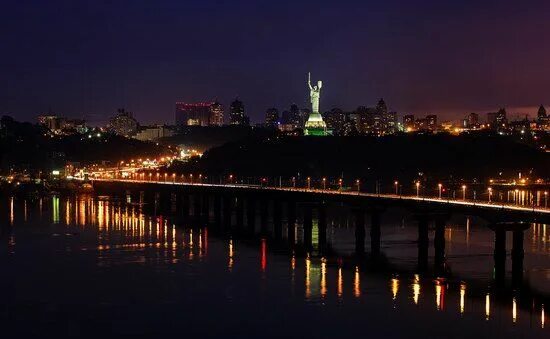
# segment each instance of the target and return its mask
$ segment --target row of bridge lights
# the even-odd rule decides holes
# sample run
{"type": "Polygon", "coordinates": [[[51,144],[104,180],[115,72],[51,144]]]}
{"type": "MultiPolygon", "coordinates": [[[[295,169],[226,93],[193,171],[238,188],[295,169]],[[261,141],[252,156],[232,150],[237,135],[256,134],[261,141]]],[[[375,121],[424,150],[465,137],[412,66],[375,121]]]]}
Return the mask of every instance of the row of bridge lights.
{"type": "MultiPolygon", "coordinates": [[[[438,190],[438,198],[442,200],[443,184],[439,183],[437,186],[438,190]]],[[[466,200],[467,185],[461,185],[462,195],[462,200],[466,200]]],[[[416,192],[416,196],[420,198],[420,191],[421,185],[419,181],[415,182],[416,192]]],[[[489,187],[487,188],[488,196],[488,202],[491,203],[493,192],[493,188],[489,187]]],[[[400,195],[399,190],[399,182],[394,180],[395,195],[400,195]]],[[[306,177],[307,189],[311,191],[311,177],[306,177]]],[[[322,179],[322,184],[323,190],[327,190],[326,184],[328,179],[324,176],[322,179]]],[[[544,191],[545,207],[548,207],[548,191],[544,191]]],[[[355,185],[358,192],[360,191],[360,179],[355,179],[355,185]]],[[[145,173],[138,174],[132,173],[131,175],[134,179],[136,175],[141,176],[141,180],[145,180],[145,173]]],[[[228,175],[229,184],[233,184],[235,178],[233,174],[228,175]]],[[[341,177],[338,181],[339,190],[343,188],[343,180],[341,177]]],[[[197,183],[202,184],[203,175],[199,173],[197,183]]],[[[193,184],[195,180],[193,174],[189,174],[190,183],[193,184]]],[[[261,182],[262,187],[267,184],[267,179],[262,177],[261,182]]],[[[163,176],[164,182],[168,182],[168,173],[164,173],[163,176]]],[[[177,175],[174,172],[171,176],[174,183],[176,182],[177,175]]],[[[296,188],[296,177],[292,177],[293,188],[296,188]]],[[[156,175],[156,180],[160,181],[161,174],[157,172],[156,175]]],[[[153,174],[149,172],[148,177],[151,182],[153,174]]],[[[186,177],[182,173],[181,178],[182,182],[186,177]]],[[[515,189],[515,194],[519,193],[519,189],[515,189]]]]}

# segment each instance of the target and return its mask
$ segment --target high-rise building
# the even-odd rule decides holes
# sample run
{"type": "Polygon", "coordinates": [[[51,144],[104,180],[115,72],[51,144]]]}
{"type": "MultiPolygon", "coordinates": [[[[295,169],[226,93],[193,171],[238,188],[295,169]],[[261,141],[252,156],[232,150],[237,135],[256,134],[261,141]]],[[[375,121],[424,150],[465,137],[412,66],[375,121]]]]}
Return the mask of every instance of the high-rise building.
{"type": "Polygon", "coordinates": [[[211,113],[211,106],[213,103],[209,102],[189,103],[181,102],[177,102],[176,105],[175,119],[176,125],[185,126],[206,126],[210,125],[211,113]]]}
{"type": "Polygon", "coordinates": [[[273,128],[277,128],[280,122],[279,117],[279,113],[278,109],[274,108],[269,108],[271,109],[267,109],[265,119],[265,126],[273,128]]]}
{"type": "Polygon", "coordinates": [[[394,134],[396,133],[398,129],[398,125],[397,112],[388,112],[386,115],[385,122],[386,126],[386,130],[385,134],[394,134]]]}
{"type": "Polygon", "coordinates": [[[473,128],[478,128],[479,126],[479,115],[476,113],[470,113],[467,118],[467,126],[464,127],[473,128]]]}
{"type": "Polygon", "coordinates": [[[210,115],[209,124],[212,126],[222,126],[224,123],[224,109],[222,104],[216,101],[210,105],[210,115]]]}
{"type": "Polygon", "coordinates": [[[414,131],[415,127],[415,119],[414,115],[404,115],[403,118],[403,124],[405,131],[410,132],[410,131],[414,131]]]}
{"type": "Polygon", "coordinates": [[[496,119],[496,123],[498,127],[498,128],[502,128],[506,127],[507,121],[506,110],[503,108],[502,108],[497,112],[496,119]]]}
{"type": "Polygon", "coordinates": [[[432,131],[438,130],[437,129],[437,115],[427,115],[426,118],[426,126],[427,130],[432,131]]]}
{"type": "Polygon", "coordinates": [[[304,125],[306,120],[309,115],[309,111],[305,114],[303,115],[299,108],[296,104],[291,104],[289,112],[290,122],[294,127],[295,129],[299,128],[303,128],[304,125]]]}
{"type": "Polygon", "coordinates": [[[133,136],[138,130],[139,124],[131,112],[125,111],[125,109],[118,109],[116,115],[109,120],[108,130],[116,134],[124,136],[133,136]]]}
{"type": "Polygon", "coordinates": [[[248,126],[250,123],[249,117],[245,115],[245,108],[243,102],[237,99],[236,99],[231,103],[230,108],[230,124],[233,125],[241,125],[248,126]]]}
{"type": "Polygon", "coordinates": [[[333,108],[332,110],[324,113],[323,115],[323,119],[325,122],[328,130],[332,131],[332,135],[344,135],[344,127],[346,118],[346,114],[342,110],[338,108],[333,108]]]}

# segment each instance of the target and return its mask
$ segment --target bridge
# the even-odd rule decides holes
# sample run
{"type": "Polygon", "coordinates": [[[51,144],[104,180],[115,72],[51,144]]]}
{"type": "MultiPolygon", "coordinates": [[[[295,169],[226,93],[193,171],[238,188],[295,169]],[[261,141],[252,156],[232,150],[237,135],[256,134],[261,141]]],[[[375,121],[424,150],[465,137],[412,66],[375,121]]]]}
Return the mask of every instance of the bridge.
{"type": "Polygon", "coordinates": [[[445,271],[445,225],[453,213],[478,216],[488,221],[490,229],[495,233],[494,255],[495,265],[495,279],[497,283],[504,283],[506,262],[506,235],[511,232],[513,238],[512,259],[512,281],[519,285],[523,279],[524,233],[534,222],[548,222],[550,218],[550,208],[536,206],[524,206],[507,203],[475,200],[364,192],[358,189],[354,191],[338,189],[314,188],[309,187],[253,185],[249,184],[188,182],[178,181],[174,177],[170,181],[165,175],[164,180],[148,178],[95,178],[91,180],[97,193],[139,196],[140,203],[155,202],[150,205],[159,210],[169,210],[206,221],[213,215],[214,223],[224,230],[254,235],[258,232],[263,235],[269,234],[267,228],[270,209],[273,223],[273,238],[282,242],[284,237],[289,244],[297,244],[296,220],[299,206],[303,217],[303,247],[307,252],[312,250],[312,231],[314,210],[318,218],[319,228],[319,252],[326,252],[326,211],[329,204],[349,207],[354,215],[355,231],[355,254],[360,257],[365,256],[366,216],[370,216],[370,249],[369,258],[376,260],[380,255],[381,219],[385,210],[391,207],[401,207],[407,209],[418,224],[418,267],[420,271],[426,270],[428,265],[429,229],[432,224],[435,230],[434,245],[434,270],[445,271]],[[286,212],[286,232],[283,232],[283,212],[286,212]],[[256,226],[257,212],[260,218],[259,231],[256,226]],[[235,224],[231,223],[235,215],[235,224]]]}

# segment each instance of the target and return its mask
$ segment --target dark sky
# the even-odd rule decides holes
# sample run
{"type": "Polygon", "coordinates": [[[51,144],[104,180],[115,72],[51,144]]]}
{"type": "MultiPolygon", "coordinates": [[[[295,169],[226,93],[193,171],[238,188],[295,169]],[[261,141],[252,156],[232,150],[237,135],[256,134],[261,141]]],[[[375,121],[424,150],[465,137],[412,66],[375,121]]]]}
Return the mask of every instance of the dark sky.
{"type": "Polygon", "coordinates": [[[47,1],[2,0],[0,6],[0,113],[8,113],[21,120],[34,120],[37,115],[49,109],[66,116],[83,116],[94,122],[105,121],[119,106],[129,109],[143,122],[172,122],[175,101],[200,101],[218,98],[226,107],[235,95],[241,98],[254,121],[262,120],[266,107],[276,107],[283,111],[294,101],[301,106],[307,106],[306,72],[311,70],[314,80],[324,80],[321,108],[327,110],[336,106],[350,111],[359,105],[373,105],[383,96],[390,108],[401,113],[437,113],[449,118],[458,118],[472,110],[483,112],[506,106],[509,112],[534,113],[531,107],[550,102],[550,1],[390,0],[369,1],[205,0],[47,1]]]}

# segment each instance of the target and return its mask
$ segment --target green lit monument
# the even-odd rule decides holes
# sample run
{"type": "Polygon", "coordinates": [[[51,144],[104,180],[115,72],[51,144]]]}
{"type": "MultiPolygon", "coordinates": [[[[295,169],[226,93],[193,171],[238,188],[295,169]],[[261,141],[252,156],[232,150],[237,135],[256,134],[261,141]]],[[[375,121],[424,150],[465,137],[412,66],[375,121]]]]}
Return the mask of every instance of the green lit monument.
{"type": "Polygon", "coordinates": [[[310,98],[312,106],[312,110],[305,125],[304,135],[313,136],[326,136],[327,132],[326,123],[324,122],[319,110],[320,91],[322,87],[322,81],[318,81],[316,86],[311,86],[311,77],[309,72],[308,74],[308,84],[310,91],[310,98]]]}

